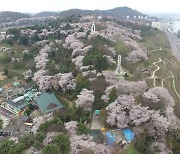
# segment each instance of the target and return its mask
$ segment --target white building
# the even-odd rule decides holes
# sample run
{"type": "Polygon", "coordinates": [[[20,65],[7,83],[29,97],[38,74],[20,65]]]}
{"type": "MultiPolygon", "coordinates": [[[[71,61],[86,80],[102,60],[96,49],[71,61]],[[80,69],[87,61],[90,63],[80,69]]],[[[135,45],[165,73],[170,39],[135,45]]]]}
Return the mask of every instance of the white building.
{"type": "Polygon", "coordinates": [[[151,25],[152,28],[156,28],[163,31],[166,27],[167,24],[163,22],[152,22],[151,25]]]}

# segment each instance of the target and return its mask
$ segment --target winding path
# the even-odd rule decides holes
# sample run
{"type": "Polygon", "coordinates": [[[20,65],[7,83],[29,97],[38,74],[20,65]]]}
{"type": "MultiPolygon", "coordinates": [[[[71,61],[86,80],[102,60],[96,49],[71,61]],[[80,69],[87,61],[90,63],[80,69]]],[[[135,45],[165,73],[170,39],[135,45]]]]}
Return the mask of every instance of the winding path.
{"type": "Polygon", "coordinates": [[[150,50],[150,52],[152,52],[163,51],[163,50],[164,49],[160,48],[155,50],[150,50]]]}
{"type": "MultiPolygon", "coordinates": [[[[164,81],[167,79],[172,78],[172,85],[175,93],[179,100],[180,100],[180,95],[177,90],[176,87],[175,83],[175,79],[173,78],[175,78],[172,72],[170,71],[169,71],[171,75],[162,79],[161,84],[162,87],[164,87],[164,81]]],[[[153,79],[153,86],[156,87],[156,74],[155,76],[156,72],[160,69],[160,66],[156,65],[161,62],[162,62],[162,61],[166,63],[166,62],[159,58],[159,61],[153,63],[153,65],[154,65],[158,68],[154,70],[151,77],[149,78],[152,79],[153,79]]],[[[166,59],[168,62],[175,67],[174,64],[171,63],[173,62],[171,62],[167,59],[166,59]]]]}
{"type": "Polygon", "coordinates": [[[174,88],[174,92],[175,92],[179,100],[180,100],[180,95],[177,90],[176,88],[174,76],[172,72],[170,71],[169,71],[171,74],[173,87],[174,88]]]}
{"type": "Polygon", "coordinates": [[[172,63],[169,59],[165,58],[167,62],[168,61],[173,67],[176,67],[175,64],[172,63]]]}
{"type": "Polygon", "coordinates": [[[167,79],[172,78],[172,76],[168,76],[168,77],[163,78],[161,82],[161,86],[164,87],[164,81],[167,79]]]}
{"type": "Polygon", "coordinates": [[[159,61],[153,63],[153,66],[154,64],[157,68],[157,69],[153,71],[152,76],[151,75],[150,79],[153,79],[153,86],[156,87],[156,75],[155,77],[156,72],[161,68],[156,64],[162,62],[162,59],[159,58],[159,61]]]}

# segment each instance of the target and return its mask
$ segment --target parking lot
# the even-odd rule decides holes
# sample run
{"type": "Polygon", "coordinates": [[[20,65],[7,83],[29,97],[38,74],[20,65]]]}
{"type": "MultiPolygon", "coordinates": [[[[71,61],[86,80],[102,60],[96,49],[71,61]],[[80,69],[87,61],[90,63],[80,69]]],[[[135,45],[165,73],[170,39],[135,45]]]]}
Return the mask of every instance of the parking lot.
{"type": "Polygon", "coordinates": [[[10,120],[10,116],[13,114],[7,111],[4,111],[4,109],[0,107],[0,119],[4,120],[3,121],[3,126],[1,127],[5,128],[8,124],[10,120]]]}
{"type": "Polygon", "coordinates": [[[4,115],[1,113],[0,114],[0,119],[4,120],[3,121],[3,126],[1,127],[5,128],[8,124],[10,120],[10,118],[9,117],[4,115]]]}

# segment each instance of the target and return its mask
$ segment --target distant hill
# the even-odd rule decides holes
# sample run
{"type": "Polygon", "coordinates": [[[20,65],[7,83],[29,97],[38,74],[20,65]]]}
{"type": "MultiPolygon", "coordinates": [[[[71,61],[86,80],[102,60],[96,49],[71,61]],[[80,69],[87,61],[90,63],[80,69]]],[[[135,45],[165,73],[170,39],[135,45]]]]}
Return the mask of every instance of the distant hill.
{"type": "Polygon", "coordinates": [[[34,17],[42,17],[55,16],[59,14],[59,12],[55,12],[46,11],[38,13],[34,15],[32,16],[34,17]]]}
{"type": "Polygon", "coordinates": [[[8,11],[0,12],[0,24],[14,21],[18,19],[25,18],[41,17],[56,16],[76,16],[90,15],[103,16],[112,16],[120,18],[124,18],[128,16],[130,17],[139,16],[146,16],[146,15],[139,12],[130,8],[126,7],[120,7],[116,8],[108,10],[90,10],[72,9],[60,12],[52,12],[46,11],[38,13],[32,16],[29,14],[22,13],[16,12],[12,12],[8,11]]]}
{"type": "Polygon", "coordinates": [[[107,16],[112,16],[120,18],[124,18],[128,16],[130,17],[139,16],[144,16],[142,17],[146,16],[146,15],[139,12],[130,8],[126,7],[119,7],[117,8],[116,8],[108,10],[86,10],[76,9],[72,9],[59,13],[60,16],[64,16],[79,15],[92,15],[107,16]]]}
{"type": "Polygon", "coordinates": [[[0,23],[2,23],[14,21],[18,19],[24,18],[28,18],[31,16],[28,14],[16,12],[4,11],[5,12],[0,12],[0,23]]]}
{"type": "Polygon", "coordinates": [[[79,16],[86,15],[107,15],[106,12],[99,10],[88,10],[74,9],[69,9],[71,10],[63,11],[60,13],[58,14],[61,16],[66,16],[77,15],[75,16],[81,15],[79,16]]]}
{"type": "Polygon", "coordinates": [[[136,17],[140,16],[144,16],[142,17],[146,16],[146,15],[139,12],[128,7],[120,7],[116,8],[104,11],[108,14],[116,17],[121,17],[121,18],[129,16],[130,17],[138,16],[136,17]]]}

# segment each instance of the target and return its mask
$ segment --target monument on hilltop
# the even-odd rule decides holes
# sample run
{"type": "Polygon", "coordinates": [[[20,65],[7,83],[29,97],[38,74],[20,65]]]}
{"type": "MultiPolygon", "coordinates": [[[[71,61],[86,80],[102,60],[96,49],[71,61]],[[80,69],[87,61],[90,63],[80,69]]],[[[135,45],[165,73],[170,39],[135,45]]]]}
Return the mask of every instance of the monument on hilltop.
{"type": "Polygon", "coordinates": [[[91,28],[91,32],[95,32],[96,28],[95,30],[95,23],[93,21],[91,28]]]}
{"type": "Polygon", "coordinates": [[[120,76],[124,76],[126,74],[125,70],[124,72],[121,66],[121,55],[118,55],[118,60],[117,69],[115,71],[115,75],[120,76]]]}

